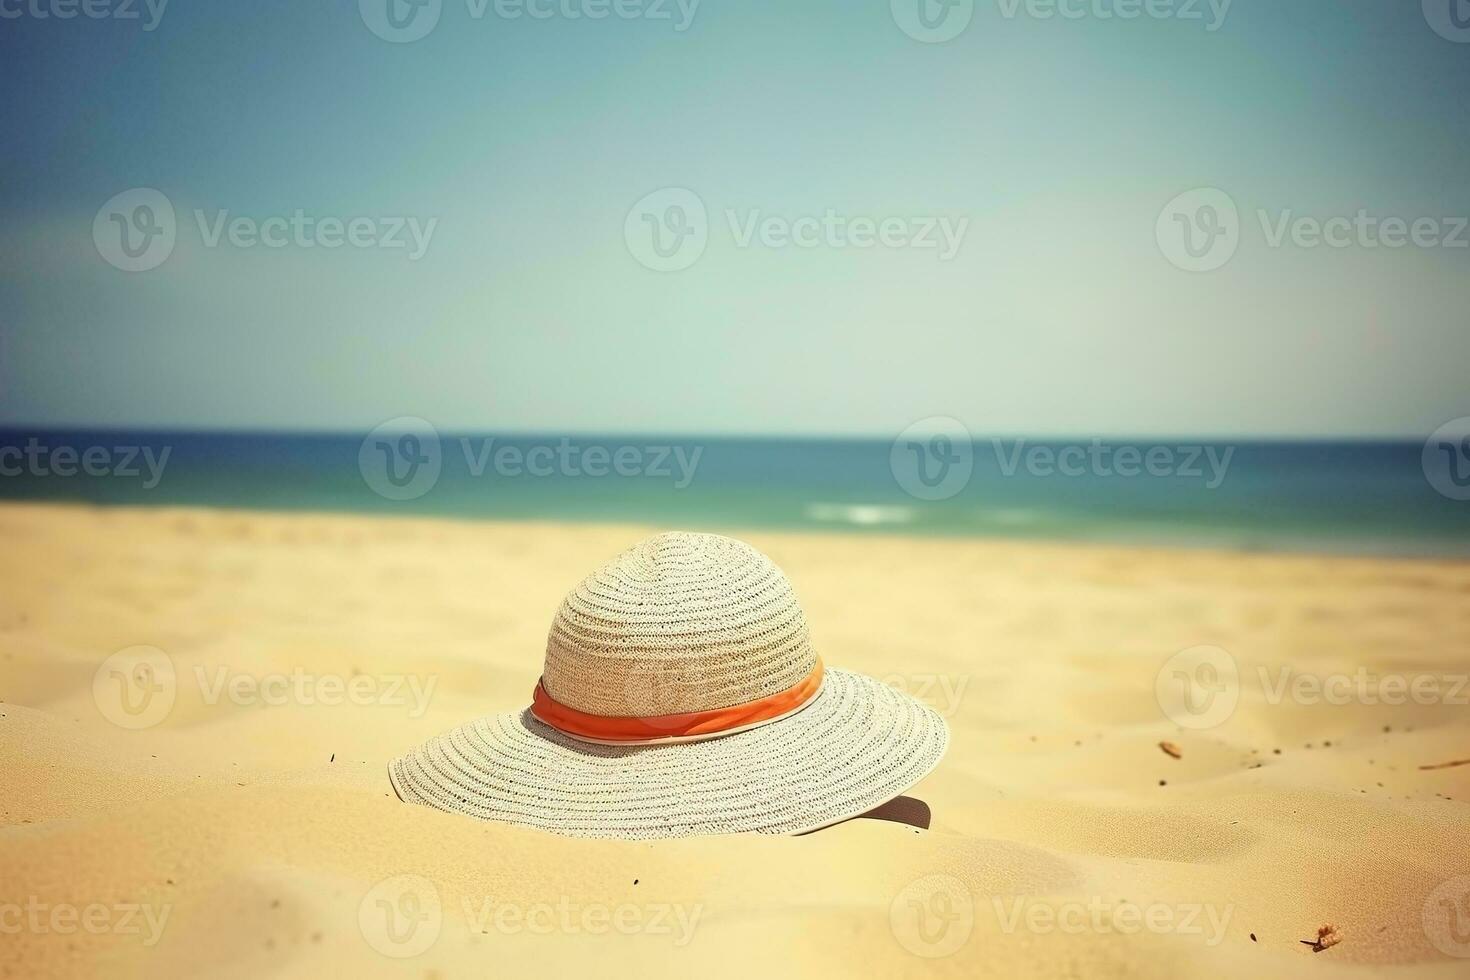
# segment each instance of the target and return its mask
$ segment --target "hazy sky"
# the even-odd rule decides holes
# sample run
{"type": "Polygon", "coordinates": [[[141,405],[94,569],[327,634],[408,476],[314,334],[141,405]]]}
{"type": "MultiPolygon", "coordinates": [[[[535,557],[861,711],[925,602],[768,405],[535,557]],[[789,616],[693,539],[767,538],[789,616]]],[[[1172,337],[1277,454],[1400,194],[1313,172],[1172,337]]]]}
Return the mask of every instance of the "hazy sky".
{"type": "MultiPolygon", "coordinates": [[[[1060,3],[989,0],[917,11],[906,0],[646,0],[396,0],[391,22],[381,0],[297,2],[127,4],[139,18],[52,17],[57,0],[0,0],[0,153],[0,424],[360,429],[406,414],[451,430],[893,434],[926,415],[955,415],[976,433],[1419,436],[1470,410],[1470,31],[1449,18],[1449,0],[1188,0],[1064,0],[1060,3]],[[1329,223],[1329,246],[1301,218],[1329,223]]],[[[122,0],[89,0],[111,14],[122,0]]]]}

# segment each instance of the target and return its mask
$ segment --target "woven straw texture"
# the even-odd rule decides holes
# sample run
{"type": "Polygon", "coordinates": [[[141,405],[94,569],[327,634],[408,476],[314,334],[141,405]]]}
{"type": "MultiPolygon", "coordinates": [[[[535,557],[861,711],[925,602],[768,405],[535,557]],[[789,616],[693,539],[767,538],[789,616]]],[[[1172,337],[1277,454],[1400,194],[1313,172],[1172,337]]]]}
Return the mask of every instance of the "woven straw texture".
{"type": "Polygon", "coordinates": [[[751,546],[731,538],[705,534],[665,533],[647,539],[591,574],[569,593],[555,616],[548,639],[543,679],[547,694],[560,703],[590,714],[613,716],[649,716],[708,710],[746,703],[788,689],[810,674],[816,663],[807,624],[790,583],[776,565],[751,546]]]}
{"type": "MultiPolygon", "coordinates": [[[[798,712],[760,727],[699,741],[651,745],[597,745],[560,733],[524,711],[481,718],[431,740],[389,765],[393,787],[404,801],[574,836],[643,839],[741,832],[800,833],[856,816],[899,795],[936,767],[949,742],[946,724],[932,708],[871,678],[828,667],[819,693],[798,712]]],[[[664,534],[646,540],[588,577],[566,598],[551,627],[543,683],[554,699],[582,711],[607,715],[664,714],[730,706],[785,690],[809,674],[816,661],[802,613],[789,583],[772,562],[742,542],[710,535],[664,534]]]]}

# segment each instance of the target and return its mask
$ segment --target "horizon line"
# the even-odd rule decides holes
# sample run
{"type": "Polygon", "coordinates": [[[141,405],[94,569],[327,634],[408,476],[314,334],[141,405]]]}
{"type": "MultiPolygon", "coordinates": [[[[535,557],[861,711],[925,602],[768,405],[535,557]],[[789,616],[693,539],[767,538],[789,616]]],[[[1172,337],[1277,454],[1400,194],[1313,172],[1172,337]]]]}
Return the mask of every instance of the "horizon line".
{"type": "MultiPolygon", "coordinates": [[[[701,433],[639,430],[621,431],[522,429],[475,429],[433,426],[443,438],[494,437],[513,440],[542,439],[601,441],[612,439],[664,440],[670,442],[725,441],[813,443],[818,442],[873,443],[893,442],[904,429],[889,433],[836,433],[802,432],[793,433],[735,432],[701,433]]],[[[1063,442],[1179,443],[1187,441],[1218,443],[1269,444],[1335,443],[1340,444],[1420,444],[1432,431],[1421,434],[1361,434],[1339,435],[1313,434],[1210,434],[1150,433],[1118,434],[1086,433],[1018,433],[970,432],[972,442],[1006,441],[1063,442]]],[[[285,428],[144,426],[35,424],[0,422],[0,436],[23,435],[32,437],[73,434],[131,435],[328,438],[365,436],[384,422],[359,428],[285,428]]]]}

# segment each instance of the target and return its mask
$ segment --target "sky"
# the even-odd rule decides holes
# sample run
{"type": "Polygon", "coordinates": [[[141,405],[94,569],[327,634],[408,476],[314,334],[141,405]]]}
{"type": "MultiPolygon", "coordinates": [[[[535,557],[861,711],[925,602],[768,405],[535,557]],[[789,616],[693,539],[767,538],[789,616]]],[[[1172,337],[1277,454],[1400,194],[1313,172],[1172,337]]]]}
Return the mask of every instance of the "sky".
{"type": "Polygon", "coordinates": [[[1470,99],[1470,4],[1448,0],[921,0],[569,0],[333,0],[329,3],[89,0],[90,17],[65,0],[0,0],[0,426],[359,431],[398,416],[417,416],[449,431],[887,436],[931,415],[958,418],[973,432],[1044,436],[1419,437],[1470,410],[1470,99]]]}

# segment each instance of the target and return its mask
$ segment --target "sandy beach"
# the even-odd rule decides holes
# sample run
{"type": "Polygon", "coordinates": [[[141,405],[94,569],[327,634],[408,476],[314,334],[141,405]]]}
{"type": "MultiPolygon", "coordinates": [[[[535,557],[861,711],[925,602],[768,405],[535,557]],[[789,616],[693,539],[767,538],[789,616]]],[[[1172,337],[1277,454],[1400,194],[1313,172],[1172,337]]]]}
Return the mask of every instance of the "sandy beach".
{"type": "Polygon", "coordinates": [[[334,515],[6,504],[0,513],[0,977],[641,976],[1361,976],[1464,977],[1470,958],[1470,764],[1470,664],[1470,563],[1120,548],[954,539],[737,532],[784,567],[803,602],[817,648],[830,664],[870,673],[926,699],[946,716],[954,739],[940,768],[884,813],[795,838],[731,837],[633,843],[567,839],[401,804],[385,778],[389,758],[473,716],[523,708],[538,677],[547,626],[563,594],[592,567],[657,528],[539,523],[479,523],[334,515]],[[1336,928],[1320,951],[1307,944],[1325,924],[1336,928]]]}

